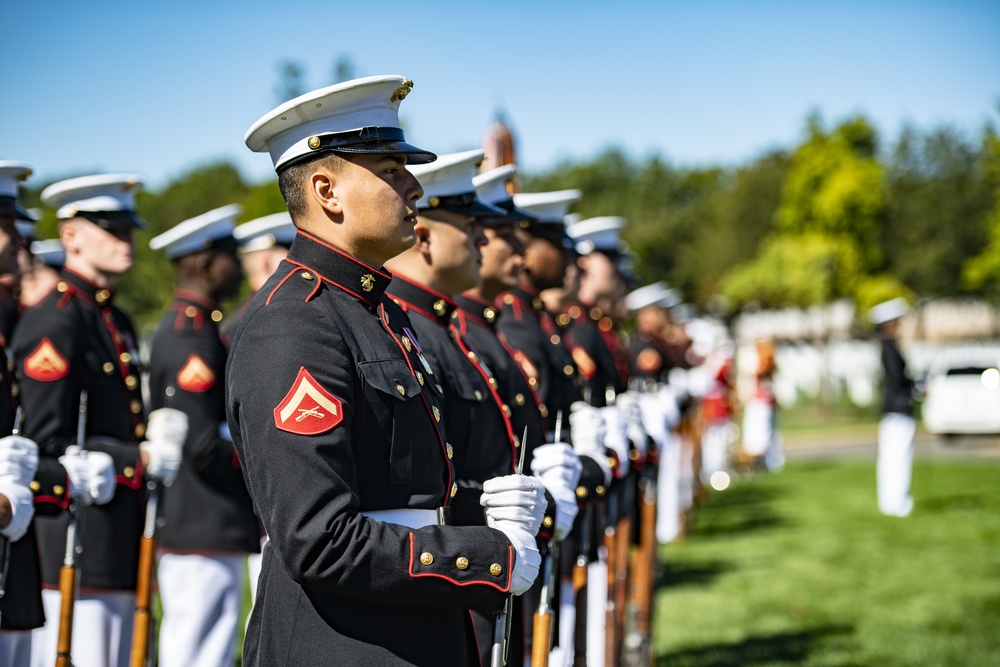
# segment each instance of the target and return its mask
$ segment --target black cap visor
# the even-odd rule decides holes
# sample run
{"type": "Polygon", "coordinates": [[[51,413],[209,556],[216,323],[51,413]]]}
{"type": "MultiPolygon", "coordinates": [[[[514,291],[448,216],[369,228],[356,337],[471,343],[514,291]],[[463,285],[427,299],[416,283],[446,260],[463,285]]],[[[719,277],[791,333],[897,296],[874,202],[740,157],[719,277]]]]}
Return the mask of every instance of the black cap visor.
{"type": "Polygon", "coordinates": [[[487,225],[492,223],[494,218],[505,216],[505,211],[497,207],[487,204],[478,198],[475,191],[461,194],[441,196],[431,196],[427,198],[427,204],[419,207],[420,211],[444,210],[462,215],[474,216],[480,222],[487,225]]]}
{"type": "Polygon", "coordinates": [[[480,222],[486,226],[496,226],[508,224],[516,224],[524,221],[529,223],[533,222],[537,222],[537,218],[525,211],[515,208],[512,199],[499,202],[494,202],[490,204],[501,209],[505,212],[500,216],[485,218],[480,222]]]}
{"type": "Polygon", "coordinates": [[[369,126],[357,130],[313,136],[309,138],[308,144],[311,152],[284,163],[278,168],[279,173],[292,166],[310,161],[324,154],[333,153],[346,156],[366,154],[383,155],[406,155],[408,164],[426,164],[436,160],[438,155],[407,143],[402,128],[369,126]]]}
{"type": "Polygon", "coordinates": [[[35,223],[35,219],[31,216],[29,212],[19,205],[15,196],[0,196],[0,215],[13,218],[20,219],[35,223]]]}
{"type": "Polygon", "coordinates": [[[119,231],[133,229],[137,228],[142,229],[146,229],[146,223],[133,211],[78,211],[74,217],[79,217],[87,220],[106,230],[113,231],[119,231]]]}

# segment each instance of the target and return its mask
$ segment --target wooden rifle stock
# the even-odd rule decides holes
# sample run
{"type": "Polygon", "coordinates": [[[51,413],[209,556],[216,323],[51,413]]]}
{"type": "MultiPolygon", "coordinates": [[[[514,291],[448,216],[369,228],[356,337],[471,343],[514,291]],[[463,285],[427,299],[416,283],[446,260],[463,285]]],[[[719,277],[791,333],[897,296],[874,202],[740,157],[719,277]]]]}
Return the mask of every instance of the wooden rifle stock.
{"type": "Polygon", "coordinates": [[[605,612],[605,656],[604,665],[614,667],[615,648],[617,643],[616,633],[617,629],[616,607],[617,591],[617,562],[618,554],[616,529],[613,523],[609,522],[604,531],[604,544],[607,555],[607,565],[606,580],[607,588],[605,612]]]}
{"type": "Polygon", "coordinates": [[[579,526],[578,554],[572,570],[572,581],[576,614],[575,618],[574,651],[573,667],[587,667],[586,647],[587,643],[587,615],[588,607],[587,603],[588,571],[591,533],[593,522],[593,506],[586,506],[584,510],[583,518],[579,526]]]}
{"type": "MultiPolygon", "coordinates": [[[[57,638],[57,646],[56,667],[71,667],[72,632],[76,587],[76,559],[79,546],[78,531],[78,503],[71,497],[68,508],[68,519],[64,563],[59,574],[60,606],[59,626],[57,638]]],[[[80,394],[77,430],[77,445],[81,451],[84,449],[87,412],[87,393],[84,389],[80,394]]]]}
{"type": "Polygon", "coordinates": [[[559,543],[553,539],[550,544],[550,548],[545,561],[543,586],[540,595],[539,605],[533,619],[532,656],[532,666],[547,667],[552,643],[552,633],[553,617],[552,606],[555,588],[558,584],[557,571],[557,565],[559,561],[558,551],[559,543]]]}
{"type": "Polygon", "coordinates": [[[144,529],[140,543],[139,564],[136,593],[136,605],[134,614],[132,644],[130,658],[130,667],[144,667],[148,660],[152,627],[151,610],[151,601],[152,581],[155,563],[156,538],[155,534],[159,491],[158,484],[152,480],[147,483],[149,491],[144,529]]]}

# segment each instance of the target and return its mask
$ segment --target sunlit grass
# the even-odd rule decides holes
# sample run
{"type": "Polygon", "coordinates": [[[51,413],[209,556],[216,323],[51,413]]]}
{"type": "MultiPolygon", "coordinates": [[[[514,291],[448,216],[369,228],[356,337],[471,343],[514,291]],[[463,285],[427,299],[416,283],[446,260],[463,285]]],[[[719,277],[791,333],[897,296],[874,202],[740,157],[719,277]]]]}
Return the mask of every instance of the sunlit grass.
{"type": "Polygon", "coordinates": [[[657,598],[656,643],[659,665],[694,667],[742,665],[877,666],[912,665],[1000,665],[1000,464],[918,463],[914,472],[915,513],[907,519],[882,517],[876,510],[874,464],[867,463],[794,464],[778,475],[738,481],[727,490],[712,493],[694,518],[687,541],[662,548],[663,569],[657,598]]]}

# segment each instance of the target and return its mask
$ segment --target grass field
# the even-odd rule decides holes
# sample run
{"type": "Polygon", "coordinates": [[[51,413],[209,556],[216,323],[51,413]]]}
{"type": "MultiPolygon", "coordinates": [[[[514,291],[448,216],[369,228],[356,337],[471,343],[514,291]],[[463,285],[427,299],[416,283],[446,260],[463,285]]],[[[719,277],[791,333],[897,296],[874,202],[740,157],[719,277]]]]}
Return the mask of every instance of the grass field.
{"type": "Polygon", "coordinates": [[[738,482],[726,491],[712,493],[694,516],[686,541],[661,548],[662,569],[656,603],[656,648],[660,667],[724,667],[741,665],[874,666],[1000,665],[1000,463],[918,463],[914,469],[913,491],[916,502],[914,513],[906,519],[882,517],[876,509],[874,463],[789,464],[782,473],[738,482]]]}

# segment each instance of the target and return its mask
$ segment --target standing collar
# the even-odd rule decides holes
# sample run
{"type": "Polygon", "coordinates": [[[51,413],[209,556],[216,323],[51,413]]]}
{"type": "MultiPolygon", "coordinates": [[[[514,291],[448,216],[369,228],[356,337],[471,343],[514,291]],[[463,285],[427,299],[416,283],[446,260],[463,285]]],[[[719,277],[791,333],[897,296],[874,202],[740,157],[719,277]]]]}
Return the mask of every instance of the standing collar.
{"type": "Polygon", "coordinates": [[[474,296],[468,293],[462,293],[455,298],[458,310],[481,324],[495,329],[498,311],[494,304],[474,296]]]}
{"type": "Polygon", "coordinates": [[[510,294],[523,301],[530,304],[536,312],[540,312],[544,310],[544,303],[539,295],[539,291],[528,285],[523,284],[512,290],[510,294]]]}
{"type": "Polygon", "coordinates": [[[395,274],[393,283],[388,291],[389,296],[402,303],[408,310],[414,310],[437,322],[442,326],[448,326],[457,304],[449,297],[417,283],[399,274],[395,274]]]}
{"type": "Polygon", "coordinates": [[[102,307],[111,305],[114,295],[113,291],[106,288],[102,288],[80,275],[64,267],[60,275],[60,280],[56,287],[59,292],[70,292],[84,299],[84,300],[102,307]]]}
{"type": "Polygon", "coordinates": [[[371,307],[377,307],[393,277],[383,269],[374,268],[330,244],[302,230],[298,230],[285,261],[311,270],[322,279],[361,300],[371,307]]]}

